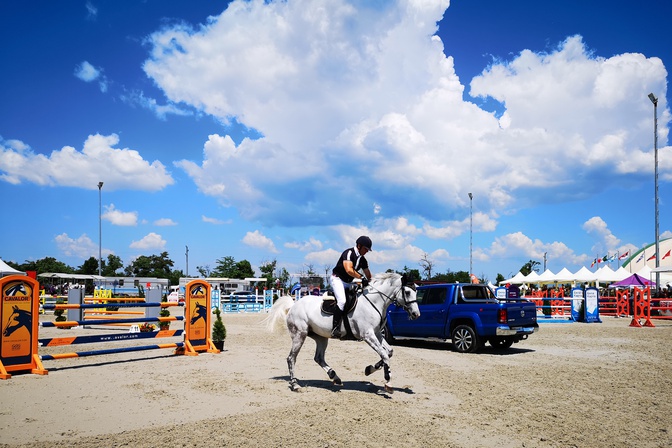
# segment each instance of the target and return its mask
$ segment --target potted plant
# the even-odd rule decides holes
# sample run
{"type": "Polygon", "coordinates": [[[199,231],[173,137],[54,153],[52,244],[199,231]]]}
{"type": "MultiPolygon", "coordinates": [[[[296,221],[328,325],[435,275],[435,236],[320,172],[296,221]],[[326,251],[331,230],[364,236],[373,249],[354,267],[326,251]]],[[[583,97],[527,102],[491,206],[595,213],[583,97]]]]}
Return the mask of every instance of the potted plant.
{"type": "Polygon", "coordinates": [[[216,307],[213,312],[216,317],[215,321],[213,325],[212,334],[212,339],[213,343],[218,350],[223,351],[224,340],[226,339],[226,328],[223,322],[221,317],[221,313],[220,309],[216,307]]]}
{"type": "MultiPolygon", "coordinates": [[[[68,320],[67,319],[65,315],[64,317],[64,310],[62,309],[56,309],[55,311],[54,309],[55,321],[59,322],[68,320]]],[[[57,305],[65,303],[63,299],[57,299],[56,303],[57,305]]]]}
{"type": "Polygon", "coordinates": [[[139,326],[140,332],[152,332],[155,330],[155,326],[152,324],[146,322],[139,326]]]}
{"type": "MultiPolygon", "coordinates": [[[[170,322],[168,321],[159,321],[158,326],[159,324],[159,328],[162,332],[164,330],[168,330],[170,327],[170,322]]],[[[160,317],[166,317],[170,316],[170,311],[166,308],[162,308],[159,313],[160,317]]],[[[167,296],[163,294],[162,303],[167,301],[167,296]]]]}

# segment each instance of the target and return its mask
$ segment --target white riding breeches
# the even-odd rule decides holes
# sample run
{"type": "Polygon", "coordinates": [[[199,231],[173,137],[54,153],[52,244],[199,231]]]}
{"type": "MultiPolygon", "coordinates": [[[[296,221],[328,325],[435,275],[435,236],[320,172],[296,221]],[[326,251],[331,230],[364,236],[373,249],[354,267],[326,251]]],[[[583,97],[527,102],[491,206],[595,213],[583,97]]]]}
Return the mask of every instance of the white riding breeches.
{"type": "Polygon", "coordinates": [[[345,305],[346,299],[346,295],[345,290],[350,288],[352,284],[344,282],[338,277],[332,274],[331,279],[331,284],[333,292],[337,302],[337,305],[342,312],[345,305]]]}

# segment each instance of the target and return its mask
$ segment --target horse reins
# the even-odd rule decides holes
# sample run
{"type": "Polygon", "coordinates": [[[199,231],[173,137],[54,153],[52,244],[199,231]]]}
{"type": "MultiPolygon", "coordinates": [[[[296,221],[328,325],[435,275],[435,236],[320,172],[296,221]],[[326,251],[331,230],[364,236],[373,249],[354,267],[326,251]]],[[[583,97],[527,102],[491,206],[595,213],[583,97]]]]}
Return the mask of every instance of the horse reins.
{"type": "MultiPolygon", "coordinates": [[[[406,286],[402,284],[399,289],[395,291],[393,298],[371,285],[368,285],[381,295],[392,302],[402,307],[404,310],[408,311],[409,307],[412,303],[417,303],[417,299],[409,302],[404,301],[401,305],[397,302],[398,291],[403,291],[403,288],[406,286]]],[[[385,321],[385,317],[382,313],[376,306],[368,297],[367,293],[363,291],[362,295],[366,298],[366,299],[378,313],[381,318],[381,322],[380,326],[382,327],[385,321]]]]}

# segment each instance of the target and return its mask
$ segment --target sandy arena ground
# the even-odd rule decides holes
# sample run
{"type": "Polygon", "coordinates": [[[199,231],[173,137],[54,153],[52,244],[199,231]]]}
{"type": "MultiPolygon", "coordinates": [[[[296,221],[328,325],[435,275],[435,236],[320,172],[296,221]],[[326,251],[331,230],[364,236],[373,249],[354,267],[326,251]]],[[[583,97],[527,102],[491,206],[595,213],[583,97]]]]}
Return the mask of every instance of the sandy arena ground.
{"type": "MultiPolygon", "coordinates": [[[[287,333],[271,334],[258,325],[265,315],[224,315],[228,333],[224,353],[173,357],[170,349],[43,362],[49,375],[16,374],[0,384],[0,446],[5,447],[202,447],[207,446],[254,447],[672,447],[672,321],[655,321],[656,328],[629,328],[630,320],[603,316],[602,324],[542,324],[539,332],[502,354],[487,348],[479,354],[457,354],[448,344],[412,342],[396,343],[392,366],[394,394],[384,393],[382,370],[366,378],[364,368],[378,360],[366,343],[331,341],[326,358],[345,383],[340,389],[332,385],[325,374],[312,360],[315,344],[309,339],[298,357],[297,374],[304,387],[300,393],[289,391],[286,358],[291,343],[287,333]]],[[[100,345],[40,349],[40,354],[98,349],[100,345]]],[[[41,329],[40,337],[72,335],[83,330],[41,329]]]]}

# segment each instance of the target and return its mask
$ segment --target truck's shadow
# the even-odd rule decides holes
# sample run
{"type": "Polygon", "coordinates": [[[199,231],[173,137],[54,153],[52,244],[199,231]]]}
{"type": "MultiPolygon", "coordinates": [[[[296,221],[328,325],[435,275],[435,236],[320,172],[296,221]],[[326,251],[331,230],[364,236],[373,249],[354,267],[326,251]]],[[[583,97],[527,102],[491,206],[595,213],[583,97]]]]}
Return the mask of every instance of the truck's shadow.
{"type": "MultiPolygon", "coordinates": [[[[396,346],[424,349],[449,351],[454,353],[458,353],[453,347],[450,342],[420,340],[416,339],[395,339],[395,341],[392,345],[393,349],[396,346]]],[[[475,354],[502,355],[514,355],[534,352],[534,350],[526,348],[518,347],[515,344],[511,347],[507,349],[498,349],[494,348],[488,344],[484,344],[475,354]]]]}

